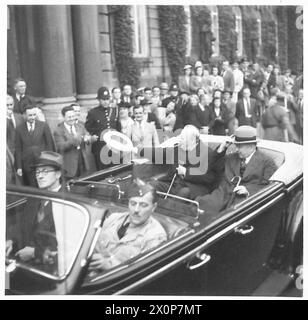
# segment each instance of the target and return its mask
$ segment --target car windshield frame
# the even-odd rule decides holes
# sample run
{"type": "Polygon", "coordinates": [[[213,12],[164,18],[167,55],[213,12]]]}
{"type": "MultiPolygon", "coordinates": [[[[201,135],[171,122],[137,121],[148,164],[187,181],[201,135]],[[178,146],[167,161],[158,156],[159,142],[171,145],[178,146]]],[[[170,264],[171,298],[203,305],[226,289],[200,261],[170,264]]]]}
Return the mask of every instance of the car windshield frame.
{"type": "Polygon", "coordinates": [[[80,251],[90,225],[90,215],[87,209],[81,205],[70,201],[65,199],[55,198],[49,196],[37,194],[28,194],[24,192],[20,192],[8,190],[6,194],[13,195],[23,197],[40,199],[44,200],[48,200],[53,202],[57,202],[59,204],[63,204],[68,205],[77,209],[83,214],[85,218],[85,222],[78,245],[76,247],[74,255],[71,255],[74,257],[70,263],[68,268],[65,271],[63,275],[56,276],[41,270],[35,268],[19,261],[12,259],[7,259],[10,261],[15,263],[16,267],[29,271],[54,281],[62,281],[66,279],[71,272],[80,251]]]}

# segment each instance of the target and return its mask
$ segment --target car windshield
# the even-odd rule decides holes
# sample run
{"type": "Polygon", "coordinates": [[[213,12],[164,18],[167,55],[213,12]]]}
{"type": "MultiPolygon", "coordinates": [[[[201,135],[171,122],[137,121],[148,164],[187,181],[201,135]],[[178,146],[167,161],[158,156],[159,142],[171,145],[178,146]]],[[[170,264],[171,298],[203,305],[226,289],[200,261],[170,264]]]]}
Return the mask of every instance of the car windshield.
{"type": "Polygon", "coordinates": [[[41,197],[34,197],[14,195],[14,199],[10,195],[7,200],[7,230],[6,234],[7,244],[7,263],[13,262],[25,269],[30,269],[35,272],[42,274],[50,278],[60,278],[66,275],[70,271],[79,250],[87,228],[87,215],[80,207],[76,205],[41,197]]]}

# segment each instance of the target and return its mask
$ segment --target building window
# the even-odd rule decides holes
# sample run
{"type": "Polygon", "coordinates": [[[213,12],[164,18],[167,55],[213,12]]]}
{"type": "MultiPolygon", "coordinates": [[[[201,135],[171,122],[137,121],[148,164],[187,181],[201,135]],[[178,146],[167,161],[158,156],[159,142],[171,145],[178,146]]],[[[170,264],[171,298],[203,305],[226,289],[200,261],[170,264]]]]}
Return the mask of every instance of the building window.
{"type": "Polygon", "coordinates": [[[243,35],[242,20],[242,16],[241,11],[239,7],[234,7],[235,21],[235,30],[237,37],[237,50],[238,56],[242,56],[243,54],[243,35]]]}
{"type": "Polygon", "coordinates": [[[218,11],[217,6],[210,6],[212,24],[211,26],[211,30],[215,39],[212,50],[213,50],[213,55],[215,56],[219,55],[219,28],[218,11]]]}
{"type": "Polygon", "coordinates": [[[191,35],[192,31],[191,22],[191,16],[190,7],[188,6],[184,6],[185,13],[187,18],[186,31],[187,46],[186,49],[186,56],[190,57],[189,56],[191,55],[192,39],[191,35]]]}
{"type": "Polygon", "coordinates": [[[147,57],[149,53],[148,42],[148,32],[147,17],[146,6],[137,5],[133,5],[132,8],[132,17],[134,33],[133,40],[133,49],[134,57],[147,57]]]}

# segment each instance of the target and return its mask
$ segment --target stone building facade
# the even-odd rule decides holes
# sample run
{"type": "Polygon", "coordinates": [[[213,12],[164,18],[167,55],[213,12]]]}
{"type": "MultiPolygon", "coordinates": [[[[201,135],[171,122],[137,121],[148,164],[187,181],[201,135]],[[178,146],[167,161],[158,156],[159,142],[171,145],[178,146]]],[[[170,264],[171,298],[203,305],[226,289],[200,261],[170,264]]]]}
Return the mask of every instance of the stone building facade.
{"type": "MultiPolygon", "coordinates": [[[[60,110],[63,106],[76,101],[82,106],[84,117],[89,108],[97,105],[96,94],[98,87],[105,85],[111,88],[119,85],[119,75],[114,46],[118,36],[114,29],[118,11],[122,6],[113,9],[106,5],[34,6],[8,6],[7,47],[8,58],[7,62],[8,91],[14,78],[21,76],[27,81],[29,94],[38,100],[52,128],[61,118],[60,110]]],[[[303,45],[302,25],[299,20],[302,15],[302,9],[298,7],[243,6],[239,7],[213,6],[182,6],[185,13],[186,55],[182,61],[193,62],[199,59],[206,60],[210,52],[213,60],[223,56],[230,60],[245,56],[252,60],[257,58],[278,63],[284,68],[288,65],[297,72],[302,69],[303,45]],[[226,39],[233,39],[232,46],[226,45],[226,39]],[[216,41],[208,42],[209,33],[216,41]],[[248,24],[251,20],[255,21],[254,25],[248,24]],[[197,15],[203,10],[205,15],[197,15]]],[[[154,4],[145,6],[130,6],[130,10],[133,48],[131,54],[138,67],[138,78],[141,86],[151,86],[162,81],[171,81],[166,49],[162,42],[159,10],[154,4]]]]}

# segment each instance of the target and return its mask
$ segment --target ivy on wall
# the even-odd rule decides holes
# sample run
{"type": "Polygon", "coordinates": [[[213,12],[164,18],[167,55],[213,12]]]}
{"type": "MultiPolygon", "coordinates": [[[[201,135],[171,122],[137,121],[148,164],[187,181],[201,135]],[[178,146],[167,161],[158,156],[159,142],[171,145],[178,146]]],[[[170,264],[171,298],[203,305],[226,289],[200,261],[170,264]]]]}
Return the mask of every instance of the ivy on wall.
{"type": "Polygon", "coordinates": [[[171,77],[173,82],[178,83],[178,78],[185,63],[186,48],[187,44],[186,33],[186,28],[187,18],[183,6],[157,6],[159,22],[159,27],[162,45],[166,49],[167,59],[170,70],[171,77]]]}
{"type": "Polygon", "coordinates": [[[236,57],[237,41],[237,37],[235,29],[235,16],[233,10],[228,6],[218,6],[219,24],[219,42],[220,54],[228,60],[232,62],[236,57]]]}
{"type": "Polygon", "coordinates": [[[260,11],[261,15],[262,37],[262,55],[264,58],[264,64],[272,63],[277,62],[276,55],[276,40],[277,42],[276,35],[276,18],[273,11],[273,7],[265,6],[261,6],[260,11]]]}
{"type": "Polygon", "coordinates": [[[287,7],[285,6],[279,6],[277,7],[278,29],[278,43],[279,47],[278,52],[279,57],[278,62],[281,68],[282,69],[283,69],[287,68],[288,62],[288,26],[287,7]]]}
{"type": "Polygon", "coordinates": [[[257,22],[258,16],[256,6],[241,6],[242,14],[243,34],[243,38],[245,54],[249,60],[255,59],[254,58],[255,52],[259,49],[258,46],[258,26],[257,22]]]}
{"type": "Polygon", "coordinates": [[[300,23],[302,12],[295,13],[297,6],[288,6],[288,30],[289,34],[288,49],[288,63],[291,70],[297,73],[301,73],[303,70],[303,30],[300,23]]]}
{"type": "Polygon", "coordinates": [[[212,53],[212,45],[210,37],[211,37],[211,23],[212,25],[210,9],[206,6],[200,6],[196,5],[194,6],[190,6],[191,12],[191,17],[193,33],[192,37],[193,41],[192,46],[193,55],[195,56],[195,60],[200,60],[205,63],[207,63],[210,61],[210,57],[212,53]]]}
{"type": "Polygon", "coordinates": [[[140,68],[137,62],[133,56],[133,23],[130,11],[131,10],[130,6],[120,5],[109,5],[108,8],[110,14],[115,14],[114,23],[114,41],[115,63],[117,71],[119,82],[121,86],[129,84],[136,88],[139,86],[140,72],[140,68]]]}

